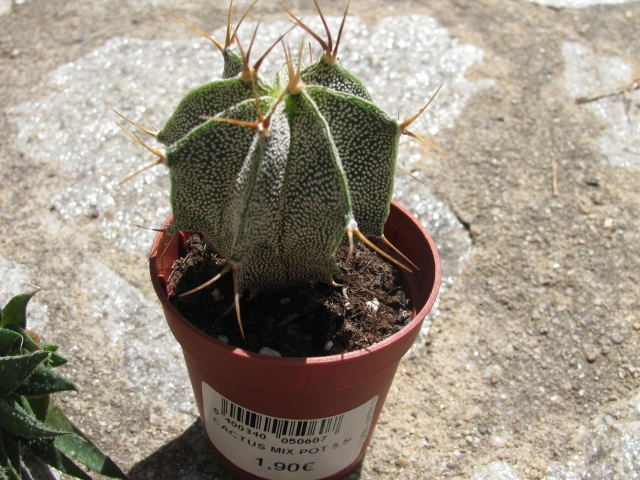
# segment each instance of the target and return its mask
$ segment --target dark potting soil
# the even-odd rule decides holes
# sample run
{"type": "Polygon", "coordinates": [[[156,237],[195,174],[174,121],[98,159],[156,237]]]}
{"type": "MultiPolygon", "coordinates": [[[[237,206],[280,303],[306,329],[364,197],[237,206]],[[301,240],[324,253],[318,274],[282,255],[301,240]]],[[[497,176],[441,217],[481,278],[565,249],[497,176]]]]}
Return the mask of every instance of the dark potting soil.
{"type": "Polygon", "coordinates": [[[227,274],[210,286],[196,293],[180,298],[180,294],[197,287],[215,276],[226,265],[226,261],[208,251],[200,235],[193,235],[187,242],[187,254],[175,262],[168,284],[172,303],[194,325],[215,338],[226,337],[229,344],[258,353],[264,346],[275,350],[283,356],[303,357],[339,354],[371,346],[400,330],[412,319],[408,300],[401,288],[398,273],[392,265],[362,244],[356,245],[351,259],[347,262],[348,247],[341,247],[337,253],[338,263],[348,278],[339,281],[343,286],[335,287],[322,283],[303,285],[296,288],[275,293],[262,293],[249,300],[247,293],[239,302],[245,339],[241,337],[233,304],[234,295],[232,273],[227,274]]]}

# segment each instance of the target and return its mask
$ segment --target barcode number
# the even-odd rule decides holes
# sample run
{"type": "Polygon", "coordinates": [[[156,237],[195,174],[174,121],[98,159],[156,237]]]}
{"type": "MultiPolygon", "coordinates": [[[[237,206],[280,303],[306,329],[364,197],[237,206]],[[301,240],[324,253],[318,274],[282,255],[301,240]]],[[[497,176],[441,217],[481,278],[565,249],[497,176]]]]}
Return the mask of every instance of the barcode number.
{"type": "Polygon", "coordinates": [[[249,427],[264,432],[274,434],[279,440],[282,436],[291,437],[301,437],[328,434],[338,434],[343,420],[343,414],[325,418],[310,420],[290,420],[271,417],[253,412],[237,405],[225,398],[221,398],[221,409],[222,415],[229,417],[249,427]]]}

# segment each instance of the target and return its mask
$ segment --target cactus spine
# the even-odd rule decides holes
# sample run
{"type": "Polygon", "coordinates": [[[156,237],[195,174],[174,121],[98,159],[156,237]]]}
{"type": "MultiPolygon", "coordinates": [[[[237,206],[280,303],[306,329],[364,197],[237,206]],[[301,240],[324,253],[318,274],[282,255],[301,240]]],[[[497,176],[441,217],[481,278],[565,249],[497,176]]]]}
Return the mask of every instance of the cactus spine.
{"type": "MultiPolygon", "coordinates": [[[[151,166],[162,163],[170,169],[173,221],[168,230],[171,235],[181,230],[199,232],[229,264],[222,274],[232,270],[236,294],[236,309],[241,329],[238,298],[246,288],[252,295],[261,291],[281,289],[305,282],[331,282],[340,275],[334,254],[345,237],[351,242],[354,235],[370,245],[366,237],[382,237],[392,195],[399,137],[404,134],[420,138],[406,129],[424,110],[405,122],[399,122],[374,104],[368,91],[360,81],[337,63],[338,48],[348,10],[347,6],[335,47],[320,8],[315,2],[329,38],[326,42],[287,10],[296,25],[310,33],[322,45],[323,53],[317,61],[303,68],[301,60],[302,44],[296,62],[285,47],[287,62],[280,69],[272,86],[256,73],[264,55],[252,68],[249,63],[251,45],[246,54],[240,46],[241,69],[231,48],[236,36],[228,23],[227,44],[223,47],[215,41],[225,60],[223,78],[188,92],[157,138],[166,145],[164,152],[145,146],[161,158],[151,166]]],[[[130,134],[138,142],[144,144],[137,136],[130,134]]]]}

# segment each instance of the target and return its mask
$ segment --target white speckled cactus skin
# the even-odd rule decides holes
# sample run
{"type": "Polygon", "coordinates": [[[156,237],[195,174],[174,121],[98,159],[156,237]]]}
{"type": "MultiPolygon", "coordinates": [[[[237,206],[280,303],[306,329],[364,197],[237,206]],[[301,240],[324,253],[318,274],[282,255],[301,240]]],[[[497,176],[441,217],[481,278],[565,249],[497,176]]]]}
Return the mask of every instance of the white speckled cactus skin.
{"type": "MultiPolygon", "coordinates": [[[[161,157],[170,170],[173,220],[168,232],[193,231],[202,233],[207,243],[230,263],[240,295],[246,288],[253,294],[266,290],[278,290],[306,282],[331,282],[340,272],[334,255],[345,236],[382,237],[392,195],[399,137],[410,133],[404,128],[415,118],[401,123],[376,106],[362,83],[337,63],[337,43],[334,49],[328,29],[328,44],[311,32],[325,50],[318,60],[305,67],[291,59],[280,69],[272,85],[248,65],[248,54],[237,55],[230,46],[219,47],[225,60],[223,79],[206,84],[187,93],[156,138],[167,146],[161,157]]],[[[303,23],[296,19],[297,26],[309,30],[303,23]]]]}

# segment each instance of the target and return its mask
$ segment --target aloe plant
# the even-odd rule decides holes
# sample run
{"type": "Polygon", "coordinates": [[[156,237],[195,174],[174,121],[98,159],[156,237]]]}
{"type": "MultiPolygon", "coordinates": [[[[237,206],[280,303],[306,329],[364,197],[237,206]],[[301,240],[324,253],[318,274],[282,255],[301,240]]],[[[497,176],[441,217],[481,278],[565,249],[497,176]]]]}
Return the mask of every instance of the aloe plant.
{"type": "Polygon", "coordinates": [[[54,369],[68,362],[57,353],[58,346],[33,340],[38,337],[26,329],[26,307],[35,292],[14,296],[0,312],[0,480],[21,480],[23,469],[21,454],[26,448],[47,464],[62,472],[77,478],[92,479],[76,462],[99,474],[115,478],[126,479],[126,475],[91,439],[71,423],[54,401],[52,394],[63,391],[77,391],[77,387],[57,373],[54,369]]]}
{"type": "MultiPolygon", "coordinates": [[[[367,237],[383,238],[383,228],[390,209],[399,139],[404,134],[432,144],[406,129],[424,110],[428,104],[408,120],[400,122],[376,105],[362,82],[338,64],[338,48],[348,10],[347,5],[335,46],[320,7],[316,4],[327,33],[327,42],[287,10],[295,25],[309,32],[322,46],[323,52],[319,59],[307,66],[302,65],[302,44],[296,61],[285,47],[286,62],[279,70],[273,83],[266,82],[257,72],[263,57],[251,67],[249,59],[255,35],[246,53],[238,42],[242,68],[230,48],[237,36],[228,22],[226,43],[224,47],[207,35],[223,53],[225,64],[222,80],[214,81],[188,92],[164,127],[157,133],[144,129],[166,145],[162,150],[147,146],[137,136],[125,130],[136,141],[158,156],[158,160],[144,169],[164,163],[170,170],[173,219],[167,233],[174,234],[181,230],[200,232],[206,240],[228,263],[221,273],[199,288],[205,287],[231,270],[235,288],[235,305],[241,332],[239,297],[246,289],[253,295],[261,291],[281,289],[305,282],[332,282],[342,274],[334,256],[340,244],[357,238],[376,249],[367,237]]],[[[395,262],[404,268],[411,261],[405,258],[395,262]]]]}

